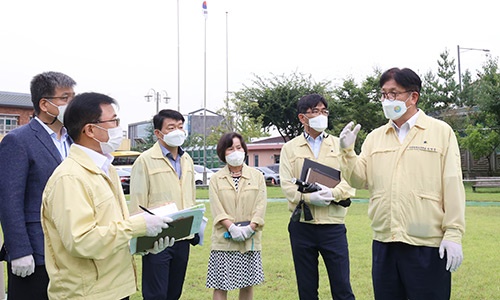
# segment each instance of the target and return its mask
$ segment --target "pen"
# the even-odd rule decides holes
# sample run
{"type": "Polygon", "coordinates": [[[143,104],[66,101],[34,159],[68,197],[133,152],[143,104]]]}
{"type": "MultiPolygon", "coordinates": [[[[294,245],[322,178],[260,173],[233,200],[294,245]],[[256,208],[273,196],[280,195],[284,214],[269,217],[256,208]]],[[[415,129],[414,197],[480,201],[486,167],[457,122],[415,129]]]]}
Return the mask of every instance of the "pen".
{"type": "MultiPolygon", "coordinates": [[[[140,205],[138,206],[144,211],[152,215],[156,215],[155,214],[146,208],[140,205]]],[[[175,226],[170,223],[167,222],[167,224],[170,226],[168,227],[174,228],[175,226]]]]}
{"type": "Polygon", "coordinates": [[[138,206],[144,211],[152,215],[156,215],[155,214],[146,208],[140,205],[138,206]]]}

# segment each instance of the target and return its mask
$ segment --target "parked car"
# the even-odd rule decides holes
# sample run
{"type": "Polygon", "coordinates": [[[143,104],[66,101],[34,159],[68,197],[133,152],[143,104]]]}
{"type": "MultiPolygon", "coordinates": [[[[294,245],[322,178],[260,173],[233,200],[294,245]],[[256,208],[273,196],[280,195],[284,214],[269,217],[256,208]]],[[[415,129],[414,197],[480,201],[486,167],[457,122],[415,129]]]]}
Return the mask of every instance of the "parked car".
{"type": "Polygon", "coordinates": [[[280,183],[280,179],[279,174],[267,167],[254,167],[258,170],[263,173],[267,185],[279,185],[280,183]]]}
{"type": "Polygon", "coordinates": [[[127,151],[118,151],[112,152],[114,159],[112,163],[115,167],[120,178],[121,182],[122,188],[125,194],[130,194],[130,175],[133,163],[134,163],[141,153],[136,151],[127,151]]]}
{"type": "Polygon", "coordinates": [[[265,166],[270,169],[276,173],[279,174],[279,163],[276,163],[271,165],[265,166]]]}
{"type": "Polygon", "coordinates": [[[205,168],[201,165],[194,165],[195,177],[195,184],[198,185],[202,185],[203,183],[203,175],[204,169],[206,169],[207,176],[207,180],[206,184],[208,185],[211,177],[214,173],[213,171],[208,168],[205,168]]]}
{"type": "Polygon", "coordinates": [[[117,170],[121,170],[125,171],[129,173],[131,173],[132,167],[133,166],[115,166],[116,171],[117,170]]]}
{"type": "Polygon", "coordinates": [[[216,168],[210,168],[210,170],[214,172],[214,173],[218,171],[224,167],[218,167],[216,168]]]}
{"type": "Polygon", "coordinates": [[[137,151],[119,150],[121,151],[117,151],[110,153],[113,155],[114,159],[112,163],[115,166],[127,166],[131,167],[135,161],[139,156],[142,153],[137,151]]]}
{"type": "Polygon", "coordinates": [[[118,175],[120,178],[121,184],[124,194],[129,194],[130,192],[130,172],[123,169],[121,169],[117,168],[116,170],[118,175]]]}

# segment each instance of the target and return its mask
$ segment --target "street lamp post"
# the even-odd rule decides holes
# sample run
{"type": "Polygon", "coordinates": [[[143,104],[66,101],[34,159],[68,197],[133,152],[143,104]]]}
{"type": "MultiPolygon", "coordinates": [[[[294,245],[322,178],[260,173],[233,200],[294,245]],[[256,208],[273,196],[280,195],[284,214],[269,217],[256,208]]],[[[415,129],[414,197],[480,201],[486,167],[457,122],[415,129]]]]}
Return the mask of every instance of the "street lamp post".
{"type": "Polygon", "coordinates": [[[460,55],[460,51],[463,50],[469,50],[486,52],[490,52],[490,50],[488,49],[486,49],[470,48],[460,47],[458,44],[457,47],[457,64],[458,68],[459,86],[461,92],[462,90],[462,77],[461,72],[460,55]]]}
{"type": "Polygon", "coordinates": [[[145,96],[147,102],[154,101],[156,102],[156,113],[160,112],[159,111],[159,104],[162,100],[166,103],[168,103],[170,98],[165,90],[159,91],[161,92],[156,92],[152,87],[145,96]],[[152,95],[151,93],[152,91],[152,95]]]}
{"type": "MultiPolygon", "coordinates": [[[[471,48],[461,47],[457,44],[457,64],[458,70],[459,88],[461,93],[462,91],[462,79],[461,70],[460,55],[460,51],[463,50],[481,51],[484,52],[490,52],[490,50],[488,49],[471,48]]],[[[470,172],[470,152],[467,150],[465,154],[467,163],[467,177],[469,176],[470,172]]]]}

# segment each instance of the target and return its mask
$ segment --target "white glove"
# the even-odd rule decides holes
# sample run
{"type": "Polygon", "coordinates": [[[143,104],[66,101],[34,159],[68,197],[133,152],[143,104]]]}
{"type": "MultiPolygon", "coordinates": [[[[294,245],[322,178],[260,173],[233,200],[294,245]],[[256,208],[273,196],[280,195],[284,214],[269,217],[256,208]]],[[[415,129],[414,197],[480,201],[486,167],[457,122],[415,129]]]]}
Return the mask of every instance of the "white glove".
{"type": "Polygon", "coordinates": [[[23,277],[23,278],[30,275],[34,273],[35,269],[35,264],[34,259],[32,255],[29,255],[22,257],[11,261],[11,265],[12,273],[15,275],[23,277]]]}
{"type": "Polygon", "coordinates": [[[245,240],[250,238],[255,232],[250,225],[245,225],[247,226],[240,227],[242,231],[243,235],[243,236],[245,239],[245,240]]]}
{"type": "Polygon", "coordinates": [[[344,128],[340,134],[339,139],[340,137],[340,147],[343,149],[351,147],[355,143],[357,135],[360,130],[361,126],[362,125],[358,124],[352,129],[353,124],[354,126],[354,122],[350,121],[344,128]]]}
{"type": "Polygon", "coordinates": [[[316,184],[321,187],[321,190],[314,192],[310,194],[310,203],[313,205],[323,207],[330,205],[331,201],[334,200],[331,189],[321,184],[317,183],[316,184]]]}
{"type": "Polygon", "coordinates": [[[240,242],[245,240],[245,238],[243,234],[243,230],[242,227],[237,226],[233,223],[228,229],[231,235],[231,238],[236,241],[240,242]]]}
{"type": "Polygon", "coordinates": [[[154,215],[148,214],[143,214],[143,216],[146,222],[146,236],[150,236],[153,237],[158,235],[164,229],[169,227],[167,223],[168,222],[172,222],[172,219],[169,217],[162,217],[154,215]]]}
{"type": "Polygon", "coordinates": [[[155,241],[154,245],[155,246],[151,249],[146,250],[148,253],[157,254],[161,252],[167,248],[168,247],[172,247],[175,242],[175,238],[168,239],[170,238],[167,235],[165,238],[161,238],[157,241],[155,241]]]}
{"type": "Polygon", "coordinates": [[[443,259],[445,250],[446,251],[447,259],[446,270],[452,272],[456,271],[461,264],[463,260],[463,254],[461,245],[452,241],[442,240],[439,249],[439,254],[441,259],[443,259]]]}

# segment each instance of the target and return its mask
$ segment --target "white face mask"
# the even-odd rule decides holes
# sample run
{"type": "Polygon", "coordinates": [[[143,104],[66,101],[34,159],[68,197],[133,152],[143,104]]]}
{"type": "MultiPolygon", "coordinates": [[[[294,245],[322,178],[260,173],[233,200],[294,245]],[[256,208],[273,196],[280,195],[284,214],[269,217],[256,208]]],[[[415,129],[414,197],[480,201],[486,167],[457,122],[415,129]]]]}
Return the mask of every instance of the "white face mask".
{"type": "Polygon", "coordinates": [[[312,118],[308,118],[309,120],[309,127],[310,127],[316,131],[318,132],[322,132],[327,129],[328,125],[328,117],[322,114],[312,118]]]}
{"type": "Polygon", "coordinates": [[[100,145],[102,153],[105,154],[109,154],[112,152],[116,151],[120,146],[123,139],[123,137],[122,128],[119,126],[114,128],[106,129],[102,127],[96,125],[94,126],[98,127],[103,130],[106,130],[108,134],[108,141],[106,142],[102,142],[94,138],[100,145]]]}
{"type": "Polygon", "coordinates": [[[175,129],[177,130],[172,131],[165,135],[164,133],[163,138],[163,140],[168,146],[173,147],[177,147],[182,145],[187,137],[187,133],[183,130],[175,129]]]}
{"type": "Polygon", "coordinates": [[[47,111],[47,114],[51,116],[56,118],[63,124],[64,124],[63,120],[64,116],[64,113],[68,105],[67,104],[59,106],[56,105],[49,101],[48,103],[49,103],[54,106],[58,108],[59,112],[57,116],[52,115],[52,114],[47,111]]]}
{"type": "Polygon", "coordinates": [[[241,151],[237,150],[235,151],[234,151],[228,155],[225,156],[226,162],[230,165],[234,167],[240,166],[243,164],[245,157],[246,156],[244,151],[241,151]]]}
{"type": "Polygon", "coordinates": [[[383,108],[384,114],[387,119],[396,120],[400,118],[406,113],[407,109],[406,105],[406,101],[395,100],[393,101],[386,99],[385,98],[382,102],[382,106],[383,108]]]}

